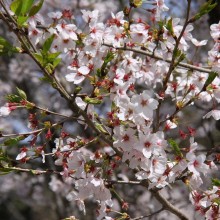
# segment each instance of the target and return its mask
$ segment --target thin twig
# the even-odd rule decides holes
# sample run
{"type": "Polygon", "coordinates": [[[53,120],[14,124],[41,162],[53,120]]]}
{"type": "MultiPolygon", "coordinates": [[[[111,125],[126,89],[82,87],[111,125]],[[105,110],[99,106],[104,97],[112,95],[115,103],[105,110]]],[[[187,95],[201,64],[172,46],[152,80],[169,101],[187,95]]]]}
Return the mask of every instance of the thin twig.
{"type": "MultiPolygon", "coordinates": [[[[44,130],[48,129],[49,128],[46,127],[36,130],[28,132],[23,133],[9,134],[2,134],[1,132],[0,137],[0,138],[4,138],[16,136],[27,136],[27,137],[31,135],[39,134],[40,133],[44,130]]],[[[66,121],[68,120],[66,119],[63,120],[58,122],[51,125],[50,128],[55,127],[60,124],[62,124],[66,121]]]]}
{"type": "Polygon", "coordinates": [[[151,217],[154,215],[158,214],[165,209],[164,208],[163,206],[162,208],[157,211],[154,212],[148,215],[144,216],[140,216],[135,218],[131,218],[130,220],[138,220],[146,218],[151,217]]]}
{"type": "MultiPolygon", "coordinates": [[[[154,59],[161,60],[167,62],[167,63],[171,63],[173,61],[170,59],[165,59],[162,57],[157,55],[153,55],[153,53],[147,52],[143,50],[135,48],[123,47],[114,47],[114,46],[109,44],[103,43],[103,45],[109,47],[114,48],[118,50],[131,51],[140,54],[145,55],[154,59]]],[[[200,67],[193,65],[182,62],[179,62],[177,66],[183,67],[190,70],[194,70],[206,73],[209,73],[214,72],[208,68],[200,67]]]]}
{"type": "Polygon", "coordinates": [[[139,181],[128,181],[114,180],[105,180],[105,182],[112,184],[118,184],[133,185],[139,185],[142,183],[139,181]]]}
{"type": "Polygon", "coordinates": [[[5,167],[3,168],[7,170],[8,168],[8,171],[13,171],[26,172],[31,173],[35,175],[46,174],[52,174],[50,173],[60,174],[60,172],[53,170],[37,170],[24,168],[16,167],[5,167]]]}

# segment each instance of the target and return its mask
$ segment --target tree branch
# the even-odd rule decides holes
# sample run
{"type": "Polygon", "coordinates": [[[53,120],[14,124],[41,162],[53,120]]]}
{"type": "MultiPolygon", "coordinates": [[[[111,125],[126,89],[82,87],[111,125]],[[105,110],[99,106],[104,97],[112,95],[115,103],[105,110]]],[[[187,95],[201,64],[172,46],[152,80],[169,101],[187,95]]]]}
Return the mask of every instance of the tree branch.
{"type": "MultiPolygon", "coordinates": [[[[114,47],[114,46],[109,44],[103,43],[103,45],[109,47],[114,48],[118,50],[131,51],[140,54],[145,55],[154,59],[155,59],[167,62],[167,63],[171,63],[173,61],[170,59],[164,59],[163,57],[152,54],[154,53],[147,52],[143,50],[135,48],[131,48],[124,46],[126,47],[114,47]]],[[[194,65],[188,64],[183,62],[179,62],[177,66],[183,67],[190,70],[194,70],[206,73],[210,73],[214,71],[211,70],[203,67],[198,67],[194,65]]]]}
{"type": "Polygon", "coordinates": [[[130,220],[138,220],[150,217],[152,217],[152,216],[157,214],[164,210],[164,207],[163,207],[157,211],[154,212],[148,215],[144,216],[140,216],[135,218],[131,218],[130,220]]]}

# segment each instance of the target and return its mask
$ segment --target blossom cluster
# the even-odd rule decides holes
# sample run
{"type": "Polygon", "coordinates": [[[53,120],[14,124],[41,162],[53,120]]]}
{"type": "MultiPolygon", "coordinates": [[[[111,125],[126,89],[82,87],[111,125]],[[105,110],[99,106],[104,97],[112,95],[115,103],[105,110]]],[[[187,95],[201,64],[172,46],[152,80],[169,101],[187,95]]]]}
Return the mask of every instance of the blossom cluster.
{"type": "MultiPolygon", "coordinates": [[[[82,18],[86,26],[82,30],[74,23],[74,15],[67,10],[48,13],[51,24],[43,28],[46,24],[43,17],[37,16],[31,17],[28,22],[28,35],[34,46],[42,46],[42,41],[54,36],[51,48],[53,54],[58,52],[66,71],[65,76],[66,81],[72,83],[75,89],[79,86],[91,85],[92,89],[88,88],[88,95],[77,96],[77,92],[73,93],[75,103],[89,118],[95,125],[99,124],[107,139],[111,139],[112,145],[103,148],[101,152],[85,149],[90,142],[81,137],[72,138],[60,137],[55,140],[56,147],[52,153],[56,159],[55,164],[62,167],[64,171],[60,173],[65,181],[70,181],[76,189],[68,193],[67,200],[76,200],[81,210],[85,211],[84,200],[93,197],[99,204],[98,219],[112,219],[107,217],[107,208],[113,205],[110,189],[107,184],[111,177],[118,178],[113,173],[119,164],[127,164],[135,173],[136,179],[142,181],[147,180],[149,189],[160,189],[179,180],[185,182],[191,190],[191,201],[199,211],[209,219],[215,219],[219,214],[219,210],[216,200],[219,196],[218,187],[214,186],[213,190],[200,195],[197,191],[202,185],[207,175],[218,168],[211,157],[197,153],[200,147],[194,139],[193,129],[189,128],[189,134],[180,133],[181,138],[189,136],[189,146],[183,151],[174,140],[169,139],[167,132],[178,127],[178,121],[174,118],[179,111],[199,100],[207,103],[212,102],[220,103],[220,80],[217,74],[209,84],[210,73],[199,70],[200,64],[196,70],[190,70],[180,65],[185,58],[191,46],[199,47],[207,44],[206,40],[200,42],[192,36],[193,27],[191,23],[185,26],[183,22],[178,18],[162,20],[162,12],[169,9],[162,0],[155,0],[152,12],[152,23],[140,18],[129,21],[129,11],[114,13],[105,23],[99,21],[99,10],[90,11],[82,10],[82,18]],[[161,106],[166,99],[170,99],[174,108],[174,112],[164,116],[160,115],[161,106]],[[93,105],[107,102],[111,103],[106,116],[98,119],[98,108],[93,105]],[[147,57],[145,52],[149,52],[152,56],[147,57]],[[117,163],[116,155],[121,157],[117,163]],[[157,21],[161,21],[158,25],[157,21]]],[[[220,22],[211,26],[211,35],[215,42],[213,47],[208,54],[209,65],[215,73],[220,71],[219,39],[220,27],[220,22]]],[[[216,120],[220,120],[220,111],[214,108],[203,117],[207,118],[211,116],[216,120]]],[[[6,116],[13,110],[10,103],[0,108],[0,116],[6,116]]],[[[28,156],[27,149],[23,147],[15,160],[21,160],[28,156]]],[[[80,124],[86,124],[82,116],[77,119],[80,124]]],[[[45,153],[42,147],[38,153],[42,155],[45,161],[45,153]]],[[[47,137],[51,139],[51,134],[47,133],[47,137]]]]}

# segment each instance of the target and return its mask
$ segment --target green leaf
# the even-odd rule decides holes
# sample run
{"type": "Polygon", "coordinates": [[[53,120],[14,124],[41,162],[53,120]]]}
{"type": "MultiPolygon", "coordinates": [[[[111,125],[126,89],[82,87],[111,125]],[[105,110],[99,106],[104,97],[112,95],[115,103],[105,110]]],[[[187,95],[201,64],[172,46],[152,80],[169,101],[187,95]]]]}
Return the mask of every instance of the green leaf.
{"type": "Polygon", "coordinates": [[[49,50],[51,46],[55,36],[55,34],[52,35],[48,38],[46,40],[43,45],[42,52],[42,54],[46,54],[49,50]]]}
{"type": "Polygon", "coordinates": [[[30,10],[29,15],[30,17],[33,16],[39,12],[44,2],[44,0],[40,0],[37,4],[33,5],[31,9],[30,10]]]}
{"type": "Polygon", "coordinates": [[[23,16],[27,15],[27,14],[31,8],[32,4],[33,6],[34,0],[16,0],[12,2],[10,6],[10,10],[11,8],[12,12],[16,13],[14,14],[18,16],[23,16]]]}
{"type": "Polygon", "coordinates": [[[110,62],[114,59],[114,53],[110,51],[109,50],[104,60],[105,65],[106,64],[110,62]]]}
{"type": "Polygon", "coordinates": [[[2,149],[0,149],[0,164],[1,166],[2,162],[4,163],[8,163],[9,162],[9,158],[8,157],[2,149]]]}
{"type": "Polygon", "coordinates": [[[14,103],[18,103],[22,100],[20,96],[12,94],[10,94],[6,96],[6,100],[9,102],[14,103]]]}
{"type": "Polygon", "coordinates": [[[16,0],[12,2],[10,6],[11,11],[14,12],[18,17],[21,13],[22,9],[22,0],[16,0]]]}
{"type": "Polygon", "coordinates": [[[43,56],[41,54],[35,53],[34,56],[37,61],[42,65],[43,63],[43,56]]]}
{"type": "Polygon", "coordinates": [[[95,123],[95,127],[101,132],[105,134],[108,134],[101,124],[100,124],[96,122],[95,123]]]}
{"type": "Polygon", "coordinates": [[[21,10],[22,15],[26,15],[30,10],[34,2],[34,0],[23,0],[22,3],[22,12],[21,10]]]}
{"type": "Polygon", "coordinates": [[[102,102],[102,100],[95,98],[91,98],[87,96],[86,96],[83,101],[89,104],[101,104],[102,102]]]}
{"type": "Polygon", "coordinates": [[[218,2],[214,3],[213,4],[213,0],[208,0],[210,1],[205,2],[200,8],[198,13],[194,16],[192,17],[194,18],[190,19],[190,22],[193,22],[199,19],[204,15],[207,14],[216,7],[217,3],[218,2]]]}
{"type": "Polygon", "coordinates": [[[169,19],[166,25],[167,30],[169,31],[172,36],[173,36],[174,33],[172,21],[172,17],[171,19],[169,19]]]}
{"type": "Polygon", "coordinates": [[[213,200],[213,204],[214,203],[218,204],[219,207],[220,203],[220,198],[214,198],[213,200]]]}
{"type": "Polygon", "coordinates": [[[22,135],[23,136],[14,137],[16,138],[11,138],[7,139],[4,143],[5,146],[13,146],[17,144],[18,144],[18,142],[25,139],[26,137],[22,135]]]}
{"type": "Polygon", "coordinates": [[[40,80],[41,81],[51,84],[53,83],[53,80],[46,76],[39,78],[40,80]]]}
{"type": "Polygon", "coordinates": [[[212,72],[208,74],[210,75],[209,76],[206,81],[203,88],[205,90],[207,86],[211,84],[218,75],[218,73],[216,72],[212,72]]]}
{"type": "Polygon", "coordinates": [[[21,26],[27,21],[29,17],[27,16],[18,16],[17,22],[19,26],[21,26]]]}
{"type": "Polygon", "coordinates": [[[61,52],[57,52],[55,53],[51,53],[47,54],[48,61],[49,60],[53,61],[56,57],[57,58],[61,53],[61,52]]]}
{"type": "Polygon", "coordinates": [[[15,47],[10,44],[7,40],[2,37],[0,37],[0,55],[10,55],[14,53],[18,53],[19,52],[18,48],[15,47]]]}
{"type": "Polygon", "coordinates": [[[111,110],[112,112],[116,110],[117,109],[117,105],[114,103],[116,102],[112,102],[111,105],[111,110]]]}
{"type": "Polygon", "coordinates": [[[56,58],[53,62],[53,66],[54,68],[60,63],[62,59],[60,58],[56,58]]]}
{"type": "Polygon", "coordinates": [[[182,52],[178,59],[178,63],[177,61],[178,64],[186,58],[186,55],[183,53],[182,52]]]}
{"type": "Polygon", "coordinates": [[[172,149],[177,156],[181,156],[182,158],[182,154],[180,149],[178,145],[175,140],[174,140],[170,138],[169,140],[168,138],[168,143],[169,143],[172,149]]]}
{"type": "Polygon", "coordinates": [[[114,58],[114,53],[110,51],[109,50],[105,58],[104,57],[104,61],[100,69],[97,69],[97,76],[101,78],[103,78],[107,75],[107,71],[106,68],[109,62],[111,62],[114,58]]]}
{"type": "Polygon", "coordinates": [[[44,64],[44,66],[46,70],[49,74],[53,74],[54,70],[54,68],[52,64],[51,63],[48,63],[44,64]]]}
{"type": "Polygon", "coordinates": [[[216,186],[220,186],[220,180],[216,178],[212,178],[211,181],[212,181],[212,185],[216,186]]]}
{"type": "Polygon", "coordinates": [[[27,100],[27,96],[25,92],[17,87],[16,88],[19,95],[23,100],[27,100]]]}
{"type": "Polygon", "coordinates": [[[175,48],[173,52],[176,59],[177,58],[182,54],[180,53],[182,53],[180,49],[176,48],[176,50],[175,48]]]}

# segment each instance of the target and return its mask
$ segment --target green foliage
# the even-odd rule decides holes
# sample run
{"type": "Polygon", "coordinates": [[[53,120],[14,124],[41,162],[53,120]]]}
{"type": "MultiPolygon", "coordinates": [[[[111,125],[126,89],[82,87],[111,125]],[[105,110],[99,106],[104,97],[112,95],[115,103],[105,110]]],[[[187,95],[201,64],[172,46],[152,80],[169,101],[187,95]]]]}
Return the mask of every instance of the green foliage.
{"type": "Polygon", "coordinates": [[[18,53],[19,51],[19,49],[11,45],[7,40],[0,36],[0,56],[3,55],[7,55],[9,56],[13,54],[14,53],[18,53]]]}
{"type": "Polygon", "coordinates": [[[16,0],[12,2],[10,6],[10,8],[12,11],[13,12],[18,16],[23,15],[23,16],[27,14],[27,13],[31,8],[32,4],[33,6],[34,0],[16,0]]]}
{"type": "Polygon", "coordinates": [[[108,134],[104,128],[103,128],[102,124],[100,124],[96,122],[95,121],[95,126],[98,130],[104,134],[108,135],[106,134],[108,134]]]}
{"type": "Polygon", "coordinates": [[[216,72],[211,72],[209,75],[209,76],[206,81],[203,88],[205,90],[207,86],[211,84],[218,75],[218,73],[216,72]]]}
{"type": "Polygon", "coordinates": [[[101,104],[102,102],[103,101],[97,98],[91,98],[87,96],[86,96],[83,101],[89,104],[101,104]]]}
{"type": "Polygon", "coordinates": [[[182,157],[183,156],[179,147],[175,140],[174,141],[171,137],[169,140],[168,138],[168,143],[169,143],[172,149],[177,156],[181,156],[182,157]]]}
{"type": "Polygon", "coordinates": [[[18,94],[22,99],[23,100],[27,100],[27,96],[25,92],[17,87],[16,87],[18,94]]]}
{"type": "Polygon", "coordinates": [[[51,74],[52,74],[54,70],[61,61],[62,59],[57,57],[61,54],[60,52],[50,53],[49,51],[53,42],[55,36],[54,34],[47,38],[43,44],[42,49],[40,53],[35,53],[34,56],[37,61],[51,74]]]}
{"type": "Polygon", "coordinates": [[[100,69],[97,70],[97,76],[101,78],[104,78],[105,77],[107,73],[106,68],[109,62],[110,63],[114,58],[114,53],[110,51],[109,50],[105,58],[104,57],[104,61],[100,69]]]}
{"type": "Polygon", "coordinates": [[[17,92],[19,94],[15,95],[17,94],[10,94],[6,96],[6,100],[9,102],[14,103],[18,103],[22,101],[23,100],[27,100],[27,96],[25,92],[17,87],[16,86],[17,92]]]}
{"type": "Polygon", "coordinates": [[[207,14],[216,7],[217,3],[218,2],[214,3],[212,2],[214,1],[210,0],[206,2],[200,7],[200,8],[198,13],[194,16],[192,17],[194,18],[190,19],[190,22],[193,22],[199,19],[204,15],[207,14]]]}
{"type": "Polygon", "coordinates": [[[212,183],[213,186],[217,186],[220,187],[220,180],[216,178],[213,178],[211,179],[212,183]]]}
{"type": "Polygon", "coordinates": [[[180,62],[184,60],[186,56],[180,49],[177,48],[173,50],[175,51],[173,52],[176,60],[177,60],[174,65],[177,66],[180,62]]]}
{"type": "Polygon", "coordinates": [[[53,35],[52,35],[46,39],[42,47],[42,54],[47,54],[50,49],[54,39],[55,35],[54,33],[53,35]]]}
{"type": "Polygon", "coordinates": [[[11,162],[9,158],[6,154],[1,148],[0,150],[0,176],[3,175],[9,174],[12,170],[9,168],[11,162]]]}
{"type": "Polygon", "coordinates": [[[29,12],[29,16],[33,16],[39,12],[44,2],[44,0],[40,0],[37,4],[33,5],[29,12]]]}
{"type": "Polygon", "coordinates": [[[10,94],[6,96],[6,100],[9,102],[14,103],[19,103],[21,101],[21,97],[17,95],[11,94],[10,94]]]}
{"type": "Polygon", "coordinates": [[[167,21],[166,26],[167,29],[173,37],[174,34],[173,26],[172,22],[172,18],[171,18],[167,21]]]}
{"type": "Polygon", "coordinates": [[[35,15],[41,8],[43,4],[44,0],[39,1],[37,4],[33,5],[34,4],[34,0],[15,0],[11,3],[10,7],[11,11],[16,15],[17,23],[19,26],[23,26],[25,23],[30,17],[35,15]]]}
{"type": "Polygon", "coordinates": [[[17,137],[6,139],[8,140],[4,141],[4,145],[7,146],[12,146],[17,145],[19,141],[24,140],[26,137],[23,135],[17,137]]]}

